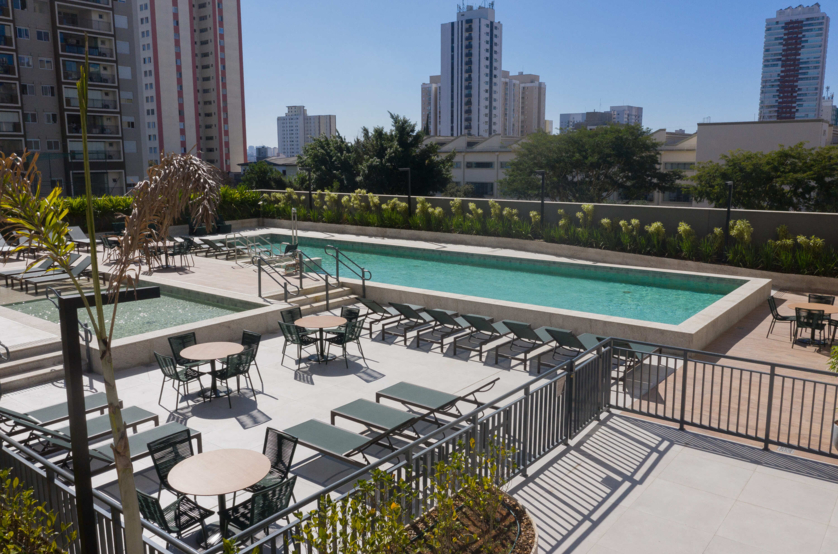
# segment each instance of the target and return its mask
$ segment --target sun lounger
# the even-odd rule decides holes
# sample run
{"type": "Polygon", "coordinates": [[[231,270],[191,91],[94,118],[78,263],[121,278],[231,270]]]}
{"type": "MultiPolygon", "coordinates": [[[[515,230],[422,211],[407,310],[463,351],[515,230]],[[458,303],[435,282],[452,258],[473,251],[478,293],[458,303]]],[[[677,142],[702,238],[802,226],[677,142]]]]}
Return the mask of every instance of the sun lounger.
{"type": "Polygon", "coordinates": [[[413,331],[420,331],[434,325],[434,320],[431,316],[424,312],[424,307],[391,302],[391,305],[398,313],[402,317],[395,321],[387,322],[382,324],[382,340],[386,340],[387,335],[392,335],[398,337],[402,337],[405,345],[407,345],[408,338],[408,334],[413,331]],[[388,330],[388,325],[394,326],[388,330]]]}
{"type": "MultiPolygon", "coordinates": [[[[87,236],[81,228],[77,226],[69,227],[68,235],[72,242],[76,244],[77,249],[82,246],[86,247],[90,250],[90,241],[87,236]]],[[[101,243],[101,240],[97,239],[97,243],[101,243]]]]}
{"type": "MultiPolygon", "coordinates": [[[[17,246],[13,245],[7,243],[4,237],[0,234],[0,253],[3,257],[4,261],[8,261],[8,257],[12,254],[17,250],[17,246]]],[[[18,249],[17,254],[17,258],[20,258],[23,251],[18,249]]]]}
{"type": "Polygon", "coordinates": [[[40,277],[22,279],[28,293],[28,286],[31,284],[35,287],[35,294],[38,294],[38,285],[45,285],[69,280],[71,276],[77,278],[91,265],[91,261],[90,257],[85,257],[72,267],[70,272],[68,273],[53,275],[47,275],[40,277]]]}
{"type": "Polygon", "coordinates": [[[503,338],[512,332],[501,322],[494,323],[492,318],[471,314],[466,314],[461,317],[471,325],[472,331],[463,335],[454,338],[453,345],[453,355],[457,355],[458,349],[465,350],[471,352],[478,352],[480,361],[483,361],[484,346],[503,338]]]}
{"type": "MultiPolygon", "coordinates": [[[[69,409],[67,403],[64,402],[23,413],[19,413],[8,409],[0,407],[0,421],[13,417],[39,425],[45,426],[60,422],[69,418],[69,409]]],[[[85,413],[88,414],[97,411],[104,414],[108,406],[107,398],[105,393],[96,393],[85,397],[85,413]]]]}
{"type": "MultiPolygon", "coordinates": [[[[386,431],[391,429],[412,427],[421,416],[364,399],[360,399],[331,410],[331,424],[335,426],[336,418],[340,417],[366,426],[370,428],[386,431]]],[[[414,432],[417,438],[419,434],[414,427],[414,432]]]]}
{"type": "Polygon", "coordinates": [[[542,366],[552,367],[552,366],[577,357],[586,351],[594,347],[600,341],[596,341],[596,337],[588,334],[583,334],[581,339],[568,330],[553,328],[548,328],[547,333],[555,340],[555,345],[551,355],[550,362],[546,362],[542,360],[543,353],[538,356],[537,370],[540,374],[542,366]],[[555,358],[558,353],[559,358],[555,358]]]}
{"type": "MultiPolygon", "coordinates": [[[[9,279],[14,276],[21,274],[27,271],[26,267],[21,269],[17,269],[0,271],[0,276],[4,277],[5,285],[9,286],[9,279]]],[[[54,262],[50,259],[45,259],[31,268],[29,271],[33,273],[41,273],[46,271],[54,262]]]]}
{"type": "MultiPolygon", "coordinates": [[[[612,343],[617,357],[614,369],[618,369],[618,375],[622,370],[622,376],[613,377],[615,379],[623,379],[626,373],[642,363],[651,355],[659,352],[661,348],[654,346],[649,346],[621,339],[614,339],[612,343]]],[[[550,332],[557,344],[556,349],[563,348],[570,351],[570,357],[574,358],[587,350],[591,350],[607,339],[607,337],[586,333],[575,336],[569,331],[558,329],[550,332]]],[[[539,373],[542,366],[549,366],[550,364],[539,360],[539,373]]]]}
{"type": "Polygon", "coordinates": [[[324,455],[333,457],[357,467],[363,467],[371,463],[364,452],[369,448],[375,446],[383,447],[392,450],[396,450],[390,439],[391,431],[369,437],[328,424],[318,420],[312,419],[285,430],[284,432],[298,439],[298,443],[324,455]],[[365,463],[355,460],[352,456],[360,456],[364,459],[365,463]]]}
{"type": "MultiPolygon", "coordinates": [[[[5,279],[7,287],[11,279],[12,287],[15,280],[19,280],[23,288],[23,281],[27,279],[48,276],[66,275],[66,272],[57,265],[53,265],[52,259],[46,259],[41,262],[27,271],[26,269],[8,270],[0,273],[5,279]]],[[[68,263],[72,266],[81,258],[81,254],[73,253],[68,256],[68,263]]]]}
{"type": "MultiPolygon", "coordinates": [[[[129,436],[128,441],[131,454],[131,460],[135,461],[149,455],[148,444],[152,442],[179,432],[186,430],[190,431],[190,438],[196,440],[198,454],[202,452],[202,440],[200,432],[188,428],[178,422],[170,422],[129,436]]],[[[96,475],[112,469],[115,465],[111,444],[90,449],[91,462],[96,462],[96,467],[91,474],[96,475]]],[[[67,456],[56,465],[68,467],[72,461],[72,448],[69,439],[53,436],[43,436],[43,440],[50,443],[59,448],[67,451],[67,456]]]]}
{"type": "Polygon", "coordinates": [[[401,382],[377,392],[376,397],[376,402],[387,399],[430,412],[443,414],[453,417],[458,417],[462,415],[457,405],[461,401],[479,406],[483,405],[476,399],[476,394],[491,390],[500,378],[495,379],[465,394],[459,396],[406,382],[401,382]]]}
{"type": "Polygon", "coordinates": [[[365,322],[369,325],[368,330],[369,336],[372,337],[372,328],[374,324],[382,323],[397,318],[402,318],[398,311],[391,307],[385,307],[373,300],[360,297],[356,299],[368,309],[365,322]]]}
{"type": "Polygon", "coordinates": [[[460,317],[453,311],[433,309],[426,309],[426,313],[434,320],[435,324],[430,330],[417,333],[417,347],[421,346],[422,341],[434,344],[439,344],[441,353],[443,351],[445,339],[461,334],[472,328],[471,323],[460,317]]]}
{"type": "Polygon", "coordinates": [[[215,242],[209,239],[196,237],[196,240],[208,248],[205,253],[206,258],[211,254],[216,258],[223,253],[227,259],[228,258],[236,253],[236,249],[225,246],[221,246],[215,242]]]}
{"type": "Polygon", "coordinates": [[[546,346],[554,342],[553,338],[546,330],[556,328],[542,327],[533,330],[530,324],[508,320],[502,322],[512,333],[513,337],[510,341],[495,347],[495,364],[497,364],[500,358],[507,358],[511,360],[520,361],[526,366],[529,355],[546,346]],[[509,353],[502,353],[501,348],[505,346],[509,346],[509,353]]]}

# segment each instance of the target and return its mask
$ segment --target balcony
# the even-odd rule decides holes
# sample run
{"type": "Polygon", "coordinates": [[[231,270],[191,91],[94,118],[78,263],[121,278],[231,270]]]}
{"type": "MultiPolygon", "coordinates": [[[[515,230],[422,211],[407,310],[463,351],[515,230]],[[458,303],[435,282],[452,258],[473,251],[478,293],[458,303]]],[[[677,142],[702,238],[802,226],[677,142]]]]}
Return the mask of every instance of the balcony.
{"type": "Polygon", "coordinates": [[[8,104],[19,105],[19,92],[17,83],[2,82],[4,83],[0,83],[0,104],[8,104]]]}
{"type": "Polygon", "coordinates": [[[16,67],[14,60],[14,55],[10,54],[0,54],[0,76],[17,76],[17,72],[16,67]]]}
{"type": "Polygon", "coordinates": [[[9,4],[9,0],[0,0],[0,17],[11,18],[11,9],[9,4]]]}
{"type": "MultiPolygon", "coordinates": [[[[88,78],[88,83],[109,84],[117,84],[116,70],[115,66],[108,64],[91,63],[88,78]]],[[[78,81],[81,77],[81,63],[70,60],[62,60],[62,75],[64,80],[73,82],[78,81]]]]}
{"type": "Polygon", "coordinates": [[[75,1],[83,2],[105,6],[109,6],[108,7],[112,5],[110,0],[77,0],[75,1]]]}
{"type": "Polygon", "coordinates": [[[0,121],[0,133],[22,133],[22,128],[21,123],[17,122],[7,121],[0,121]]]}
{"type": "MultiPolygon", "coordinates": [[[[87,132],[91,135],[119,135],[120,131],[119,118],[115,116],[88,115],[87,122],[87,132]]],[[[80,114],[67,114],[67,133],[79,135],[82,134],[80,114]]]]}
{"type": "Polygon", "coordinates": [[[65,7],[58,9],[57,24],[86,30],[111,33],[113,29],[110,12],[102,12],[80,8],[69,10],[65,7]]]}
{"type": "MultiPolygon", "coordinates": [[[[108,150],[100,150],[92,149],[88,151],[89,156],[89,160],[93,162],[100,161],[122,161],[122,151],[118,149],[108,150]]],[[[72,151],[68,153],[70,161],[78,162],[83,161],[83,151],[72,151]]]]}
{"type": "MultiPolygon", "coordinates": [[[[84,43],[84,36],[72,33],[59,32],[59,47],[61,52],[67,54],[83,56],[85,54],[84,43]]],[[[113,46],[113,42],[109,39],[92,36],[88,37],[88,51],[90,56],[97,57],[103,57],[113,59],[115,52],[113,46]]]]}
{"type": "Polygon", "coordinates": [[[13,47],[14,45],[13,39],[12,36],[8,35],[0,35],[0,47],[13,47]]]}
{"type": "MultiPolygon", "coordinates": [[[[88,108],[91,109],[114,110],[118,109],[119,105],[116,99],[100,98],[88,98],[88,108]]],[[[79,108],[79,101],[77,97],[65,97],[65,107],[74,108],[79,108]]]]}

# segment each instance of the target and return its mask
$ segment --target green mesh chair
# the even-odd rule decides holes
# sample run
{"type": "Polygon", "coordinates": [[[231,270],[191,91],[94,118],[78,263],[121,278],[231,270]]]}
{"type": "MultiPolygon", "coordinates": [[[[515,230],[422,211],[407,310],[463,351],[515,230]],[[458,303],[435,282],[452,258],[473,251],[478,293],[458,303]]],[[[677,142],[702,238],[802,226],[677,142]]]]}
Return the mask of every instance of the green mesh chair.
{"type": "MultiPolygon", "coordinates": [[[[352,306],[342,306],[340,312],[340,317],[344,318],[348,322],[357,320],[360,315],[360,309],[356,307],[352,306]]],[[[335,328],[324,329],[324,332],[333,334],[340,333],[344,333],[344,326],[340,326],[335,328]]]]}
{"type": "Polygon", "coordinates": [[[810,303],[823,304],[834,305],[835,301],[835,296],[830,295],[816,294],[808,294],[808,302],[810,303]]]}
{"type": "Polygon", "coordinates": [[[268,518],[280,512],[288,507],[291,499],[296,481],[296,475],[254,494],[249,499],[222,512],[221,517],[223,528],[224,537],[230,527],[239,531],[243,531],[268,518]]]}
{"type": "Polygon", "coordinates": [[[280,316],[283,322],[288,323],[293,323],[297,320],[302,318],[302,313],[300,307],[294,307],[280,311],[280,316]]]}
{"type": "Polygon", "coordinates": [[[317,344],[317,339],[300,332],[300,328],[293,324],[280,321],[279,324],[281,331],[285,339],[285,343],[283,347],[282,358],[283,363],[286,355],[286,349],[289,344],[296,345],[298,351],[296,363],[299,364],[303,348],[317,344]]]}
{"type": "Polygon", "coordinates": [[[771,312],[772,318],[766,338],[768,337],[773,330],[776,323],[790,323],[789,331],[791,340],[792,336],[793,328],[796,316],[780,314],[777,308],[775,298],[771,295],[768,299],[768,304],[771,312]]]}
{"type": "Polygon", "coordinates": [[[122,220],[114,221],[112,222],[112,226],[113,230],[117,235],[121,235],[124,234],[126,226],[124,220],[120,219],[122,220]]]}
{"type": "Polygon", "coordinates": [[[364,316],[353,321],[349,321],[343,326],[343,332],[338,332],[333,336],[325,339],[330,348],[333,345],[341,347],[343,356],[345,361],[347,369],[348,367],[347,344],[356,343],[363,360],[366,365],[366,360],[360,342],[360,337],[363,330],[364,316]]]}
{"type": "Polygon", "coordinates": [[[267,476],[256,484],[245,489],[247,492],[256,493],[271,487],[287,479],[292,464],[295,451],[298,442],[297,438],[272,428],[267,428],[263,448],[263,453],[271,462],[271,468],[267,476]]]}
{"type": "Polygon", "coordinates": [[[254,350],[253,357],[253,364],[257,371],[257,375],[259,376],[262,388],[264,391],[264,385],[256,358],[261,340],[262,336],[258,333],[246,330],[243,329],[241,341],[242,346],[246,349],[251,348],[254,350]]]}
{"type": "Polygon", "coordinates": [[[200,378],[200,373],[195,369],[190,367],[179,369],[174,358],[154,352],[155,357],[160,368],[164,376],[158,401],[158,405],[162,406],[162,396],[165,385],[168,380],[171,384],[172,388],[176,390],[177,397],[176,404],[176,410],[182,396],[181,387],[183,385],[187,394],[189,394],[189,383],[193,382],[197,380],[199,383],[199,387],[203,388],[200,378]]]}
{"type": "Polygon", "coordinates": [[[186,348],[197,344],[196,334],[193,332],[180,335],[169,337],[168,340],[174,358],[178,366],[186,368],[196,369],[198,367],[207,363],[202,361],[195,361],[182,357],[180,353],[186,348]]]}
{"type": "Polygon", "coordinates": [[[185,497],[180,497],[173,503],[163,508],[158,499],[141,492],[137,491],[140,512],[143,518],[159,527],[169,534],[174,535],[180,539],[185,532],[200,524],[206,537],[205,520],[213,516],[215,512],[206,509],[185,497]]]}
{"type": "Polygon", "coordinates": [[[168,481],[168,475],[175,466],[182,461],[194,455],[191,440],[191,434],[189,428],[148,443],[147,447],[155,468],[160,484],[158,492],[158,500],[163,488],[169,490],[179,497],[181,494],[171,488],[168,481]]]}
{"type": "MultiPolygon", "coordinates": [[[[240,378],[244,377],[247,385],[249,381],[251,390],[253,390],[252,381],[250,381],[249,373],[251,365],[255,356],[255,349],[249,348],[238,354],[228,356],[222,368],[215,372],[216,380],[222,381],[226,384],[230,379],[235,378],[237,382],[237,392],[240,392],[240,378]]],[[[228,387],[227,395],[229,407],[232,408],[230,396],[233,390],[228,387]]]]}
{"type": "Polygon", "coordinates": [[[809,330],[814,343],[816,331],[820,331],[822,339],[827,323],[824,318],[824,310],[810,310],[799,308],[795,308],[795,314],[796,322],[794,328],[794,335],[792,343],[792,349],[798,339],[798,334],[800,330],[809,330]]]}

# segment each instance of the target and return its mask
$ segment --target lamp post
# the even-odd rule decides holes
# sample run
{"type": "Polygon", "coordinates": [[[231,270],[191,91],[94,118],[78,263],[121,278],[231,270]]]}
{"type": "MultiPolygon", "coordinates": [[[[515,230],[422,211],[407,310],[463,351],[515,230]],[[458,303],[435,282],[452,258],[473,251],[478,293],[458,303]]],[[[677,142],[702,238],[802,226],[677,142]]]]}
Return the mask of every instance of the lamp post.
{"type": "Polygon", "coordinates": [[[411,182],[411,168],[399,168],[399,172],[407,172],[408,176],[408,216],[410,216],[412,212],[412,207],[411,209],[412,204],[411,199],[412,201],[411,182]]]}
{"type": "Polygon", "coordinates": [[[541,195],[540,216],[542,225],[544,225],[545,209],[545,182],[546,170],[536,170],[535,173],[536,175],[540,175],[541,179],[541,195]]]}
{"type": "Polygon", "coordinates": [[[262,226],[264,226],[263,214],[263,202],[261,199],[258,204],[260,209],[260,220],[259,224],[262,226]]]}
{"type": "Polygon", "coordinates": [[[308,176],[309,188],[309,211],[312,212],[313,210],[313,184],[311,176],[311,168],[307,167],[299,167],[299,170],[306,172],[308,176]]]}
{"type": "Polygon", "coordinates": [[[733,181],[727,181],[726,184],[728,188],[728,198],[726,214],[725,237],[725,243],[724,245],[727,249],[729,242],[730,232],[731,210],[732,201],[733,185],[733,181]]]}

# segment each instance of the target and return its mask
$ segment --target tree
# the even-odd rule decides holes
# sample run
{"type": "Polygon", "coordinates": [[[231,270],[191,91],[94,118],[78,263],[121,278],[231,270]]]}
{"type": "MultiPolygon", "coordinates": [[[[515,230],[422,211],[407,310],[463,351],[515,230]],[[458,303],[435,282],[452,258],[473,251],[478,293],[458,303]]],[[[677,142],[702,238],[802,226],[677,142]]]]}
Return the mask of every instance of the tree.
{"type": "Polygon", "coordinates": [[[443,196],[453,198],[458,197],[473,198],[475,193],[473,185],[466,183],[467,184],[462,184],[452,181],[445,188],[442,193],[443,196]]]}
{"type": "Polygon", "coordinates": [[[671,190],[682,176],[680,171],[661,171],[658,150],[659,144],[653,139],[649,130],[636,125],[608,125],[591,130],[581,129],[555,135],[540,131],[529,136],[522,142],[500,186],[505,195],[521,199],[541,198],[541,181],[534,171],[545,170],[545,195],[554,201],[587,202],[603,202],[616,193],[624,200],[642,199],[655,190],[671,190]]]}
{"type": "Polygon", "coordinates": [[[400,168],[411,168],[411,189],[414,196],[431,195],[444,189],[451,180],[451,172],[454,156],[453,152],[443,157],[438,157],[439,148],[436,143],[422,144],[426,134],[416,131],[416,124],[404,117],[390,113],[393,128],[386,132],[383,127],[376,127],[371,131],[364,126],[361,137],[355,141],[357,167],[360,185],[367,190],[379,194],[408,194],[408,175],[404,172],[399,172],[400,168]]]}
{"type": "Polygon", "coordinates": [[[838,147],[806,148],[804,142],[793,146],[785,147],[767,153],[736,150],[721,156],[720,162],[704,162],[697,165],[696,174],[690,179],[696,184],[691,189],[695,198],[699,200],[707,200],[719,207],[726,207],[728,194],[727,182],[734,182],[732,207],[737,208],[761,210],[791,210],[838,211],[838,147]]]}
{"type": "MultiPolygon", "coordinates": [[[[357,173],[355,165],[355,158],[356,154],[352,144],[348,143],[343,136],[336,132],[334,136],[321,135],[313,140],[310,144],[306,145],[301,155],[297,159],[298,168],[303,167],[310,168],[315,190],[336,190],[340,192],[353,192],[357,187],[357,173]]],[[[307,179],[305,189],[308,190],[307,179]]]]}
{"type": "MultiPolygon", "coordinates": [[[[67,211],[60,200],[61,190],[56,188],[42,198],[40,175],[36,168],[37,154],[26,170],[28,153],[24,152],[23,156],[0,154],[0,206],[4,221],[23,240],[18,250],[35,248],[42,254],[29,267],[47,258],[66,271],[84,302],[99,349],[112,432],[113,451],[124,518],[126,551],[130,554],[141,554],[144,550],[139,510],[127,431],[122,417],[114,372],[111,346],[118,305],[118,291],[138,283],[142,252],[148,254],[159,238],[168,236],[169,228],[182,213],[188,212],[193,222],[210,227],[214,221],[223,177],[218,169],[189,154],[171,154],[163,156],[160,164],[148,169],[148,179],[136,185],[132,192],[133,198],[131,213],[124,217],[125,231],[119,249],[118,261],[111,266],[107,292],[113,301],[110,326],[106,324],[101,294],[97,248],[91,248],[91,275],[95,304],[90,306],[79,281],[72,277],[69,258],[75,247],[68,235],[67,211]]],[[[77,85],[81,116],[87,227],[91,244],[95,245],[95,231],[87,136],[88,75],[89,67],[87,56],[77,85]]]]}
{"type": "Polygon", "coordinates": [[[241,184],[252,190],[262,189],[281,190],[285,190],[288,185],[282,173],[263,160],[248,166],[241,179],[241,184]]]}

